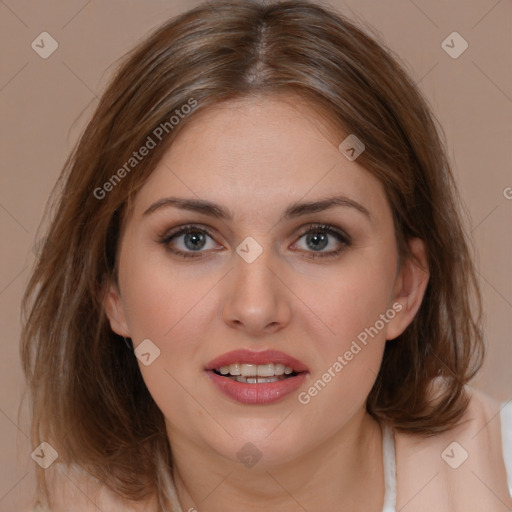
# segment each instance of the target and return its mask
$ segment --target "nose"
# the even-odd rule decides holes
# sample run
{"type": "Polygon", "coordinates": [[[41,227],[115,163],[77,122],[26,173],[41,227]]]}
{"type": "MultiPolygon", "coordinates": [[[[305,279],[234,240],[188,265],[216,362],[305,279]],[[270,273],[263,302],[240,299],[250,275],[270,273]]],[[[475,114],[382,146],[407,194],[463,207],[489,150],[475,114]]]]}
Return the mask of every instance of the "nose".
{"type": "Polygon", "coordinates": [[[280,331],[289,324],[292,314],[292,293],[286,285],[285,269],[277,263],[270,248],[265,248],[257,259],[249,263],[242,258],[237,256],[235,266],[226,279],[224,291],[225,300],[222,314],[224,322],[232,328],[239,330],[253,337],[259,337],[280,331]]]}

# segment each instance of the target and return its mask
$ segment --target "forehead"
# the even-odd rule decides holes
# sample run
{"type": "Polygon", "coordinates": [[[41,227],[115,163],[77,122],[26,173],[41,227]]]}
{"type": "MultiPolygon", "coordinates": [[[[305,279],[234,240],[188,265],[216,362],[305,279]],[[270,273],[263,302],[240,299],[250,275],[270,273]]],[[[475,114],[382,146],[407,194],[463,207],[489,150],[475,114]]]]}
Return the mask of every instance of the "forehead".
{"type": "Polygon", "coordinates": [[[136,210],[140,211],[154,201],[168,195],[208,200],[227,205],[234,213],[270,213],[274,207],[286,205],[299,200],[311,200],[336,193],[343,194],[376,209],[385,207],[386,199],[381,182],[355,161],[349,161],[338,149],[338,145],[347,136],[316,108],[293,96],[262,96],[227,102],[194,114],[167,151],[138,195],[136,210]]]}

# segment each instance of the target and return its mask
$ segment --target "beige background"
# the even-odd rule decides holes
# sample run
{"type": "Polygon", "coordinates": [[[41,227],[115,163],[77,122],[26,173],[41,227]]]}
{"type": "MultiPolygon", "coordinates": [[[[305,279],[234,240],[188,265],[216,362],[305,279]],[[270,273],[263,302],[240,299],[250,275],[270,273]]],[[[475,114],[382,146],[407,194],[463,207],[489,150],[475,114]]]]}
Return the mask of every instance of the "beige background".
{"type": "MultiPolygon", "coordinates": [[[[123,1],[49,0],[40,2],[4,0],[0,2],[1,65],[0,90],[1,124],[0,227],[1,249],[0,289],[2,350],[0,361],[0,511],[22,510],[18,504],[28,497],[32,484],[34,463],[31,459],[26,417],[18,418],[18,406],[23,385],[18,350],[20,299],[34,260],[33,246],[45,203],[67,155],[82,130],[115,66],[115,61],[166,19],[200,2],[180,0],[123,1]],[[31,47],[31,43],[45,30],[58,42],[58,49],[47,59],[41,58],[31,47]]],[[[349,16],[369,22],[398,56],[425,93],[446,133],[462,196],[470,214],[472,235],[479,254],[478,268],[485,302],[488,357],[485,367],[473,384],[501,401],[512,399],[512,273],[510,268],[512,204],[511,140],[512,118],[512,2],[508,0],[390,0],[383,2],[367,0],[335,1],[331,3],[349,16]],[[454,30],[469,43],[468,49],[457,59],[451,58],[440,45],[454,30]]]]}

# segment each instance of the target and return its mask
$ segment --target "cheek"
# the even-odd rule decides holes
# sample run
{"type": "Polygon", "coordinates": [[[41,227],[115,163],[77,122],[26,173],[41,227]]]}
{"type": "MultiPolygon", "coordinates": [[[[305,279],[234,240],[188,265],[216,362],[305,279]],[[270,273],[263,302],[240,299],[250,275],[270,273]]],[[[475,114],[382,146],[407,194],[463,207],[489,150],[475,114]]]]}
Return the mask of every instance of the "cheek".
{"type": "MultiPolygon", "coordinates": [[[[378,252],[369,250],[365,253],[358,253],[347,259],[334,271],[316,276],[315,286],[311,286],[311,282],[302,284],[302,289],[296,289],[299,296],[306,297],[306,301],[320,321],[315,323],[318,331],[311,338],[332,356],[333,352],[348,349],[352,340],[364,337],[364,333],[376,323],[391,306],[391,294],[393,289],[395,261],[392,257],[380,257],[378,252]]],[[[386,325],[378,322],[379,338],[385,339],[386,325]]],[[[310,327],[314,324],[310,322],[310,327]]]]}
{"type": "MultiPolygon", "coordinates": [[[[300,400],[306,406],[309,419],[314,423],[320,415],[325,423],[327,417],[321,412],[335,407],[339,414],[347,420],[364,403],[374,383],[380,368],[386,340],[386,330],[389,323],[395,315],[395,311],[391,308],[391,295],[394,278],[395,261],[392,256],[387,258],[378,255],[378,251],[367,251],[365,258],[360,254],[341,266],[335,280],[326,281],[327,285],[311,294],[308,298],[309,303],[316,306],[315,311],[323,322],[313,329],[313,323],[309,323],[308,339],[314,340],[316,360],[315,370],[300,400]]],[[[330,425],[334,429],[339,418],[330,425]]]]}
{"type": "Polygon", "coordinates": [[[180,425],[182,429],[197,431],[196,426],[202,424],[196,420],[206,414],[199,401],[190,398],[196,393],[197,379],[203,378],[201,366],[201,354],[208,331],[209,323],[204,312],[213,308],[212,295],[206,294],[217,280],[211,275],[194,276],[177,271],[171,265],[146,259],[144,264],[137,264],[137,260],[134,256],[132,261],[127,261],[124,271],[125,283],[125,305],[128,312],[130,329],[136,348],[142,340],[149,339],[158,347],[159,355],[150,365],[146,366],[139,361],[139,367],[146,386],[159,408],[167,418],[172,418],[173,424],[180,425]],[[195,419],[191,426],[190,417],[195,419]]]}
{"type": "Polygon", "coordinates": [[[381,319],[382,314],[388,321],[393,317],[389,313],[386,318],[386,312],[390,310],[389,303],[390,292],[389,287],[382,284],[387,280],[376,273],[368,271],[359,273],[349,273],[342,284],[331,287],[329,293],[319,294],[314,300],[323,306],[322,314],[330,329],[311,330],[307,336],[314,341],[316,362],[314,371],[298,398],[299,403],[303,405],[304,422],[309,425],[312,431],[321,432],[327,437],[335,432],[359,410],[363,407],[378,375],[386,342],[385,338],[387,323],[381,319]]]}
{"type": "Polygon", "coordinates": [[[165,254],[158,251],[140,251],[140,254],[133,253],[124,260],[125,265],[120,271],[125,308],[129,321],[132,337],[136,340],[147,338],[158,340],[162,342],[170,338],[176,338],[175,333],[195,328],[198,313],[204,305],[208,290],[215,284],[215,277],[206,273],[195,273],[188,270],[184,271],[184,267],[169,261],[165,254]]]}

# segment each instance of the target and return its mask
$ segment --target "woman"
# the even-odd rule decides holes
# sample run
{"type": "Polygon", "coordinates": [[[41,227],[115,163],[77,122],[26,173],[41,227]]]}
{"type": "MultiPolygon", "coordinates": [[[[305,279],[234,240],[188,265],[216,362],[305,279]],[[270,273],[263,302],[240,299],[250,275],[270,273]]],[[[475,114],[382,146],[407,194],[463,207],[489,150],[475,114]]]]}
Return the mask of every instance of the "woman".
{"type": "Polygon", "coordinates": [[[166,23],[126,57],[65,167],[56,210],[39,261],[26,292],[22,358],[32,397],[34,458],[40,467],[37,510],[145,510],[166,511],[275,510],[286,511],[503,510],[512,507],[511,410],[467,386],[483,360],[480,297],[467,238],[460,219],[458,194],[433,117],[424,99],[389,51],[335,11],[299,0],[267,6],[254,2],[204,4],[166,23]]]}

